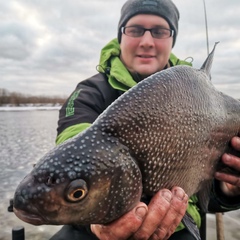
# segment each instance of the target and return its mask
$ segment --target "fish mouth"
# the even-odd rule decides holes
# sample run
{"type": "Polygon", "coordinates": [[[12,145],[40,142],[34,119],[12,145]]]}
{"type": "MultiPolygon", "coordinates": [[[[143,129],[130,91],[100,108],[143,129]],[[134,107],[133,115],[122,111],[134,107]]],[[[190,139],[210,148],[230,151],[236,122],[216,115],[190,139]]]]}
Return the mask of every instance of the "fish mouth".
{"type": "Polygon", "coordinates": [[[38,215],[34,214],[29,214],[29,213],[22,210],[17,210],[19,209],[13,208],[14,212],[17,217],[25,222],[35,225],[39,225],[46,224],[46,223],[42,217],[38,215]]]}

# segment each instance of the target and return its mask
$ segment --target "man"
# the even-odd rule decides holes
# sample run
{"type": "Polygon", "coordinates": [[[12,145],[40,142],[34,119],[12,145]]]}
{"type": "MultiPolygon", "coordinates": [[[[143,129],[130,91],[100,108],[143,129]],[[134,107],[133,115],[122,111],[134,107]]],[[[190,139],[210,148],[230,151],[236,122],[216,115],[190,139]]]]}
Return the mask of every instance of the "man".
{"type": "MultiPolygon", "coordinates": [[[[182,61],[170,52],[175,43],[178,31],[179,12],[171,0],[129,0],[123,5],[118,28],[118,39],[114,39],[102,49],[99,68],[100,73],[86,80],[79,83],[76,89],[61,109],[58,130],[57,145],[87,128],[107,107],[123,93],[143,79],[152,74],[175,65],[190,65],[190,63],[182,61]]],[[[186,211],[190,214],[199,228],[201,220],[196,195],[189,198],[182,189],[177,186],[170,190],[162,189],[153,197],[148,205],[141,202],[131,211],[114,222],[107,225],[92,225],[88,227],[74,226],[66,226],[51,239],[90,239],[115,240],[132,238],[137,239],[194,239],[180,222],[186,211]]],[[[213,186],[212,200],[215,210],[232,210],[240,207],[240,178],[222,173],[216,173],[216,180],[213,186]]],[[[234,156],[223,154],[222,161],[226,164],[240,171],[240,159],[234,156]]],[[[232,139],[232,147],[240,152],[240,138],[236,137],[232,139]]]]}

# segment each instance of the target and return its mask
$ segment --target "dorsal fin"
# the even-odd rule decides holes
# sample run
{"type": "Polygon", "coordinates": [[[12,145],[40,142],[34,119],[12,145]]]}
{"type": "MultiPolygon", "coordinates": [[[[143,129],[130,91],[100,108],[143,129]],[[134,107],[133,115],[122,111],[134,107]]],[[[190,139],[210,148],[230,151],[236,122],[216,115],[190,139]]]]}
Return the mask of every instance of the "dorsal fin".
{"type": "Polygon", "coordinates": [[[208,76],[210,77],[210,73],[212,65],[214,53],[216,46],[219,42],[216,42],[213,49],[210,54],[209,54],[207,58],[203,64],[201,68],[201,70],[205,71],[208,76]]]}

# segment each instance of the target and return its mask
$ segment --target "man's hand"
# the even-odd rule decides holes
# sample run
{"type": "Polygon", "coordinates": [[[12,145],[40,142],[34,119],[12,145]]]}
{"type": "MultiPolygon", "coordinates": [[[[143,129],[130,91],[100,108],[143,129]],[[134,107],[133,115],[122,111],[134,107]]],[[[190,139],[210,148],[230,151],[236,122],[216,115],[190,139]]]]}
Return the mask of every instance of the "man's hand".
{"type": "MultiPolygon", "coordinates": [[[[223,192],[224,193],[228,196],[236,196],[240,195],[240,174],[237,176],[232,175],[230,174],[218,172],[216,172],[215,177],[218,180],[222,182],[221,184],[221,188],[223,192]]],[[[236,170],[240,173],[240,158],[232,155],[228,154],[225,153],[222,157],[222,159],[223,163],[232,168],[236,170]]],[[[240,151],[240,137],[233,137],[231,141],[231,144],[234,149],[238,151],[240,151]]]]}
{"type": "Polygon", "coordinates": [[[150,202],[148,206],[141,202],[133,209],[127,213],[117,220],[107,225],[97,225],[95,224],[91,225],[91,230],[99,239],[104,240],[120,240],[131,239],[140,240],[146,239],[157,240],[162,239],[160,240],[168,239],[174,232],[176,228],[179,224],[186,211],[188,203],[188,197],[182,189],[178,187],[174,187],[171,191],[166,189],[163,189],[156,193],[150,202]]]}

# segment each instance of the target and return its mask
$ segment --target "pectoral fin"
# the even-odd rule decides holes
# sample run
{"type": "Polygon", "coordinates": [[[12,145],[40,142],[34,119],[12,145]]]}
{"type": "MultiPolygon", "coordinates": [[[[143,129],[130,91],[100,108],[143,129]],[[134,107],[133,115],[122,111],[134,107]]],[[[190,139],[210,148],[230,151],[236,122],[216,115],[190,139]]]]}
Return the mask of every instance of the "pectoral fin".
{"type": "Polygon", "coordinates": [[[186,213],[183,218],[182,221],[182,222],[186,228],[191,234],[195,239],[196,240],[201,240],[200,233],[200,232],[196,224],[191,216],[192,215],[189,215],[186,211],[186,213]]]}

